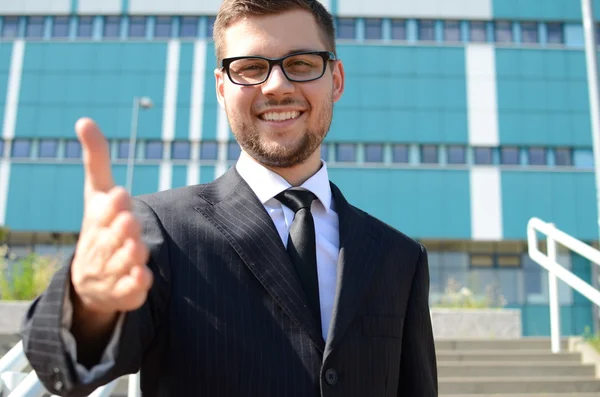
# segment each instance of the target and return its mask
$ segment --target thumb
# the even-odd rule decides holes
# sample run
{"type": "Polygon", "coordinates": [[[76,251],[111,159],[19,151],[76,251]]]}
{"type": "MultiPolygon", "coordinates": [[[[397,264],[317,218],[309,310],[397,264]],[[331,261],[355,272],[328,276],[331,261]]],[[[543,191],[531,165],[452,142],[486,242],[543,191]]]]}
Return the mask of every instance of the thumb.
{"type": "Polygon", "coordinates": [[[82,118],[77,121],[75,128],[77,135],[82,146],[84,167],[85,171],[85,188],[86,192],[108,192],[114,185],[112,174],[110,158],[110,153],[108,143],[95,122],[88,118],[82,118]]]}

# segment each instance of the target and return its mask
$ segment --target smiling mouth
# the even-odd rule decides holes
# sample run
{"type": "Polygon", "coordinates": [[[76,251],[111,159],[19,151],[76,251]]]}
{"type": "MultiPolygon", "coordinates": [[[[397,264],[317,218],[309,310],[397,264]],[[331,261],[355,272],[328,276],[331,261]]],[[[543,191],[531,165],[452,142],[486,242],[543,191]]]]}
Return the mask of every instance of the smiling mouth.
{"type": "Polygon", "coordinates": [[[303,114],[303,112],[297,111],[289,111],[287,112],[267,112],[260,115],[259,114],[259,118],[264,121],[273,122],[280,122],[297,119],[303,114]]]}

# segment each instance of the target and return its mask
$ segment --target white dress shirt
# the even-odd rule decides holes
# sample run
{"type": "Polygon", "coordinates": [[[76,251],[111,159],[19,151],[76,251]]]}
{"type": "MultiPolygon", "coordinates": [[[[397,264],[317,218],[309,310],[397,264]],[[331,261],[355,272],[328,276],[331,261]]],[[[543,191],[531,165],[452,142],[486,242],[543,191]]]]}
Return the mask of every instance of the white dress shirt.
{"type": "MultiPolygon", "coordinates": [[[[318,200],[313,201],[311,208],[315,225],[317,264],[322,331],[323,339],[327,340],[335,296],[337,276],[337,264],[339,252],[339,220],[335,208],[329,181],[326,163],[322,161],[322,165],[318,172],[300,186],[309,190],[317,196],[318,200]]],[[[242,152],[236,166],[237,171],[250,187],[263,205],[275,224],[283,244],[287,246],[289,230],[294,217],[294,212],[273,197],[292,186],[282,177],[253,160],[250,156],[242,152]]]]}
{"type": "MultiPolygon", "coordinates": [[[[311,191],[318,199],[313,202],[311,208],[315,225],[317,264],[322,330],[323,339],[327,340],[335,297],[337,277],[337,264],[339,253],[339,220],[335,208],[329,181],[326,163],[322,161],[322,165],[318,172],[300,186],[311,191]]],[[[282,177],[253,160],[249,155],[242,151],[236,166],[236,170],[254,192],[272,219],[282,241],[286,247],[290,227],[294,217],[294,212],[273,197],[292,186],[282,177]]],[[[61,334],[67,350],[76,364],[76,369],[82,383],[90,383],[104,374],[113,365],[124,318],[124,314],[120,316],[116,327],[98,365],[88,369],[78,363],[76,342],[70,330],[72,322],[72,304],[69,298],[69,289],[67,285],[64,301],[63,316],[61,334]]]]}

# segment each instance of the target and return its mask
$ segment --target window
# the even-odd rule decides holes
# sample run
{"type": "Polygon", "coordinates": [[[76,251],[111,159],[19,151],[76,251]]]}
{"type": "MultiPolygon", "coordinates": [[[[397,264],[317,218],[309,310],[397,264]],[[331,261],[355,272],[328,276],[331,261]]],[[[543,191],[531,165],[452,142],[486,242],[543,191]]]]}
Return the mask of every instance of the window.
{"type": "Polygon", "coordinates": [[[329,145],[322,142],[320,150],[321,159],[324,161],[328,161],[329,155],[329,145]]]}
{"type": "Polygon", "coordinates": [[[460,25],[458,21],[445,21],[444,24],[444,40],[448,42],[460,42],[460,25]]]}
{"type": "MultiPolygon", "coordinates": [[[[129,157],[129,149],[130,145],[129,144],[129,140],[125,141],[122,141],[118,142],[118,146],[117,157],[119,159],[128,159],[129,157]]],[[[135,152],[134,154],[134,159],[135,157],[135,152]]]]}
{"type": "Polygon", "coordinates": [[[116,38],[120,37],[121,22],[121,18],[118,16],[111,16],[105,17],[104,24],[104,37],[109,38],[116,38]]]}
{"type": "Polygon", "coordinates": [[[492,150],[491,148],[483,147],[477,147],[475,148],[474,149],[474,163],[479,165],[484,164],[492,164],[492,150]]]}
{"type": "Polygon", "coordinates": [[[501,149],[501,164],[506,165],[518,165],[519,163],[519,152],[518,148],[510,147],[506,147],[501,149]]]}
{"type": "Polygon", "coordinates": [[[382,19],[365,19],[365,38],[368,40],[382,40],[382,19]]]}
{"type": "Polygon", "coordinates": [[[26,33],[26,37],[29,38],[39,39],[43,37],[44,27],[44,17],[35,16],[37,17],[27,17],[26,33]]]}
{"type": "Polygon", "coordinates": [[[64,157],[68,159],[80,159],[82,151],[80,142],[76,140],[70,140],[66,142],[65,149],[65,155],[64,157]]]}
{"type": "Polygon", "coordinates": [[[418,40],[423,41],[434,41],[435,39],[434,26],[434,22],[430,20],[419,20],[418,23],[418,40]]]}
{"type": "Polygon", "coordinates": [[[133,16],[135,17],[130,17],[129,22],[129,38],[146,38],[146,26],[147,18],[140,16],[133,16]]]}
{"type": "Polygon", "coordinates": [[[218,146],[216,142],[201,142],[200,147],[200,159],[205,160],[216,160],[218,157],[218,146]]]}
{"type": "Polygon", "coordinates": [[[496,259],[497,266],[501,268],[507,268],[505,267],[514,268],[520,268],[521,266],[521,259],[520,255],[514,254],[497,254],[496,259]]]}
{"type": "Polygon", "coordinates": [[[513,39],[512,26],[510,22],[505,21],[495,22],[495,41],[498,43],[512,43],[513,39]]]}
{"type": "Polygon", "coordinates": [[[208,38],[212,38],[213,36],[214,23],[216,19],[215,17],[208,17],[207,21],[207,25],[206,29],[207,29],[206,33],[206,37],[208,38]]]}
{"type": "Polygon", "coordinates": [[[13,141],[12,148],[12,156],[10,157],[17,158],[29,158],[31,149],[31,141],[23,139],[17,139],[13,141]]]}
{"type": "Polygon", "coordinates": [[[466,152],[464,147],[460,146],[450,146],[448,149],[448,164],[465,164],[466,162],[466,152]]]}
{"type": "Polygon", "coordinates": [[[563,44],[564,42],[563,25],[560,23],[547,23],[547,39],[549,44],[563,44]]]}
{"type": "Polygon", "coordinates": [[[236,160],[238,159],[241,152],[241,149],[239,145],[236,141],[233,141],[228,143],[227,155],[227,159],[230,160],[236,160]]]}
{"type": "Polygon", "coordinates": [[[3,20],[2,38],[13,38],[17,37],[18,31],[18,21],[19,21],[18,17],[4,17],[3,20]]]}
{"type": "Polygon", "coordinates": [[[160,141],[148,141],[150,142],[146,142],[145,151],[145,159],[153,160],[162,159],[163,155],[163,143],[160,141]]]}
{"type": "Polygon", "coordinates": [[[198,33],[198,23],[199,17],[182,17],[180,27],[180,32],[179,36],[183,38],[196,38],[198,33]]]}
{"type": "Polygon", "coordinates": [[[190,145],[188,141],[173,141],[171,151],[171,158],[175,160],[185,160],[190,158],[190,145]]]}
{"type": "Polygon", "coordinates": [[[470,41],[473,42],[486,42],[486,29],[485,22],[481,21],[471,21],[470,24],[470,41]]]}
{"type": "Polygon", "coordinates": [[[593,154],[592,150],[588,149],[575,149],[573,152],[573,162],[575,167],[587,169],[594,169],[594,161],[593,154]]]}
{"type": "Polygon", "coordinates": [[[531,147],[533,148],[529,148],[528,152],[529,156],[529,164],[532,165],[543,166],[547,165],[546,158],[546,149],[544,148],[537,148],[531,147]]]}
{"type": "Polygon", "coordinates": [[[58,140],[48,140],[44,139],[39,142],[39,148],[38,157],[43,158],[56,158],[58,149],[58,140]]]}
{"type": "Polygon", "coordinates": [[[52,37],[59,38],[67,38],[69,35],[69,17],[62,16],[60,17],[53,17],[52,37]]]}
{"type": "Polygon", "coordinates": [[[409,161],[409,153],[408,146],[406,145],[401,144],[397,144],[392,147],[392,162],[397,163],[408,163],[409,161]]]}
{"type": "Polygon", "coordinates": [[[90,38],[92,37],[93,29],[93,18],[88,16],[81,16],[83,17],[79,17],[78,24],[78,29],[77,36],[83,38],[90,38]]]}
{"type": "Polygon", "coordinates": [[[383,145],[379,144],[368,144],[366,145],[365,146],[365,161],[368,162],[383,162],[383,145]]]}
{"type": "Polygon", "coordinates": [[[391,30],[391,36],[392,40],[406,40],[406,22],[407,21],[403,20],[394,19],[393,21],[392,19],[391,30]]]}
{"type": "Polygon", "coordinates": [[[427,164],[435,164],[439,162],[438,157],[438,147],[434,145],[423,145],[421,148],[421,159],[422,163],[427,164]]]}
{"type": "Polygon", "coordinates": [[[350,18],[342,18],[338,20],[337,34],[337,38],[344,39],[355,39],[355,23],[354,19],[350,18]]]}
{"type": "Polygon", "coordinates": [[[473,267],[492,268],[494,266],[494,262],[493,255],[489,254],[470,254],[470,263],[471,267],[473,267]]]}
{"type": "Polygon", "coordinates": [[[525,22],[521,24],[522,34],[522,43],[539,43],[538,32],[538,24],[533,22],[525,22]]]}
{"type": "Polygon", "coordinates": [[[155,29],[154,36],[157,38],[170,38],[172,35],[172,18],[167,16],[162,16],[160,17],[156,17],[155,25],[155,29]]]}
{"type": "Polygon", "coordinates": [[[557,148],[555,151],[555,164],[558,166],[571,166],[572,164],[572,159],[571,150],[566,148],[557,148]]]}
{"type": "Polygon", "coordinates": [[[338,144],[336,147],[336,162],[356,162],[356,148],[354,144],[343,143],[345,144],[338,144]]]}

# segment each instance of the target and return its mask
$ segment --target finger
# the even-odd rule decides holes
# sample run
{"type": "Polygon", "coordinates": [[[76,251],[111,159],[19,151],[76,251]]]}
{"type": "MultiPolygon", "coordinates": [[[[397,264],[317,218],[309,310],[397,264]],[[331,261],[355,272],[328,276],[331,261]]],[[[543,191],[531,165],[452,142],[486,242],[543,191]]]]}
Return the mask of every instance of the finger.
{"type": "MultiPolygon", "coordinates": [[[[103,272],[112,257],[128,238],[138,239],[142,230],[139,224],[135,219],[132,213],[128,212],[120,212],[117,216],[110,227],[96,229],[94,233],[86,233],[86,237],[81,245],[78,244],[77,250],[81,252],[79,254],[86,263],[93,264],[94,271],[103,272]]],[[[90,271],[92,266],[87,264],[86,269],[90,271]]]]}
{"type": "Polygon", "coordinates": [[[130,196],[124,188],[117,186],[112,188],[107,195],[94,195],[86,202],[85,215],[83,221],[83,228],[84,230],[92,226],[103,227],[109,226],[114,220],[117,215],[122,212],[131,210],[132,205],[130,196]]]}
{"type": "Polygon", "coordinates": [[[149,288],[151,286],[153,277],[151,271],[146,267],[137,266],[132,268],[132,271],[128,274],[121,278],[115,283],[113,291],[114,296],[120,298],[121,306],[121,310],[126,311],[137,309],[143,305],[147,298],[149,288]]]}
{"type": "Polygon", "coordinates": [[[133,239],[131,238],[126,240],[122,246],[115,252],[106,265],[105,270],[107,274],[111,274],[123,276],[129,273],[134,266],[145,266],[148,260],[149,254],[147,247],[140,239],[133,239]]]}
{"type": "Polygon", "coordinates": [[[112,175],[110,159],[110,153],[108,143],[98,127],[94,121],[88,118],[83,118],[78,120],[75,127],[77,134],[82,146],[83,156],[83,160],[85,171],[85,186],[86,192],[95,192],[93,191],[105,192],[109,191],[114,185],[114,181],[112,175]]]}
{"type": "Polygon", "coordinates": [[[153,281],[153,273],[148,267],[144,265],[145,266],[134,266],[130,272],[130,276],[137,280],[137,283],[147,291],[151,288],[153,281]]]}
{"type": "Polygon", "coordinates": [[[119,247],[123,245],[127,239],[138,239],[141,234],[141,226],[132,213],[128,211],[124,211],[117,214],[113,221],[108,229],[109,233],[112,234],[119,244],[119,247]]]}

